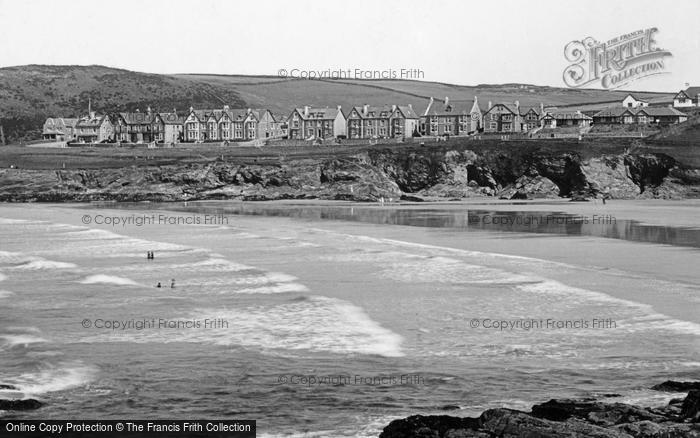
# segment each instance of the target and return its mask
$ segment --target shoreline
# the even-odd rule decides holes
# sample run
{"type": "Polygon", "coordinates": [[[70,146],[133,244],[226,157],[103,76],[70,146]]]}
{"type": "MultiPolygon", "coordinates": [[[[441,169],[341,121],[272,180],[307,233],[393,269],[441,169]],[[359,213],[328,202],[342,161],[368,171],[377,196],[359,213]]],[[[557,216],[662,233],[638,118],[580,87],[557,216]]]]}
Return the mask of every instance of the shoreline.
{"type": "Polygon", "coordinates": [[[0,206],[5,205],[40,205],[63,206],[80,208],[92,206],[117,207],[121,204],[130,204],[146,206],[150,204],[201,206],[212,205],[239,205],[289,207],[309,206],[314,207],[350,207],[363,209],[412,210],[441,210],[448,211],[469,209],[502,212],[544,212],[561,213],[569,215],[610,215],[619,220],[637,221],[641,224],[694,229],[700,227],[696,216],[700,210],[700,199],[656,199],[644,200],[628,199],[612,200],[603,205],[601,201],[573,201],[567,198],[557,199],[509,200],[473,198],[459,200],[436,200],[421,202],[400,201],[390,202],[361,202],[346,200],[306,199],[289,199],[250,201],[233,199],[229,200],[201,200],[160,202],[156,201],[94,201],[90,202],[42,203],[27,202],[23,203],[0,202],[0,206]]]}

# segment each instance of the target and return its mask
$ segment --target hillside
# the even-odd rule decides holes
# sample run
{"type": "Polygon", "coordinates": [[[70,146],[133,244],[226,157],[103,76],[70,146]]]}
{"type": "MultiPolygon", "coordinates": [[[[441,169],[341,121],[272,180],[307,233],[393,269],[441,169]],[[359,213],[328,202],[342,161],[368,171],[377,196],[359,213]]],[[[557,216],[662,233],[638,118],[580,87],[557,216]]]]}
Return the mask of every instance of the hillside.
{"type": "Polygon", "coordinates": [[[98,66],[51,66],[32,65],[0,69],[0,122],[4,127],[9,141],[37,139],[40,135],[41,126],[46,118],[55,116],[74,117],[87,113],[89,98],[93,109],[99,112],[144,109],[149,105],[163,110],[186,109],[191,105],[201,107],[219,107],[226,103],[235,106],[245,106],[245,103],[231,87],[223,87],[200,81],[161,75],[140,73],[98,66]]]}
{"type": "MultiPolygon", "coordinates": [[[[518,100],[523,105],[537,105],[541,102],[548,106],[559,106],[584,105],[601,108],[620,101],[630,92],[587,89],[576,89],[520,84],[483,84],[475,86],[464,86],[433,82],[409,80],[315,80],[283,79],[267,76],[211,75],[186,74],[175,76],[184,79],[207,81],[207,83],[233,87],[250,105],[268,107],[276,111],[287,112],[296,105],[300,106],[304,104],[326,106],[341,105],[345,108],[366,103],[372,105],[394,102],[410,103],[419,111],[424,110],[430,98],[443,99],[447,96],[454,102],[472,100],[477,95],[481,105],[485,108],[489,102],[511,102],[518,100]]],[[[671,102],[672,93],[634,92],[635,96],[655,102],[671,102]]]]}
{"type": "MultiPolygon", "coordinates": [[[[448,95],[452,101],[469,100],[478,95],[483,107],[489,102],[520,100],[522,105],[548,105],[561,106],[585,104],[595,106],[604,106],[621,99],[628,93],[620,91],[585,90],[518,84],[463,86],[432,82],[392,80],[317,80],[283,79],[271,76],[211,75],[191,74],[164,75],[141,73],[99,66],[54,66],[31,65],[14,67],[0,68],[0,121],[10,142],[25,141],[38,138],[45,118],[58,116],[73,117],[86,113],[89,99],[96,111],[143,110],[149,105],[156,110],[170,111],[174,108],[184,112],[191,106],[202,108],[222,107],[225,103],[235,108],[248,107],[268,108],[277,114],[287,115],[293,107],[305,105],[332,106],[341,105],[345,108],[363,104],[410,103],[419,111],[424,110],[431,96],[441,100],[448,95]]],[[[657,101],[670,100],[672,94],[635,92],[639,96],[657,101]]]]}

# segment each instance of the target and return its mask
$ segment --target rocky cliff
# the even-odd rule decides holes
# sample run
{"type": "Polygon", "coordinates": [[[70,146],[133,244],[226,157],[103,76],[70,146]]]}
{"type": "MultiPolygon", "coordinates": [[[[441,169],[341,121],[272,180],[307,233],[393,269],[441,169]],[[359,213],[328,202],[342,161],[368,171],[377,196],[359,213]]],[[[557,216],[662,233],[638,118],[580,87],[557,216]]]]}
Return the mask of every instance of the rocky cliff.
{"type": "Polygon", "coordinates": [[[568,197],[579,199],[605,196],[622,199],[645,197],[660,198],[684,198],[700,196],[700,170],[684,166],[670,156],[658,153],[600,154],[585,158],[576,152],[562,151],[488,149],[478,152],[465,148],[451,149],[409,147],[367,149],[354,154],[273,160],[257,163],[215,160],[158,166],[145,165],[103,169],[42,170],[38,169],[0,169],[0,201],[91,201],[104,200],[127,201],[168,201],[210,199],[272,200],[277,199],[332,199],[366,201],[408,199],[412,200],[455,199],[470,197],[492,197],[511,199],[568,197]]]}

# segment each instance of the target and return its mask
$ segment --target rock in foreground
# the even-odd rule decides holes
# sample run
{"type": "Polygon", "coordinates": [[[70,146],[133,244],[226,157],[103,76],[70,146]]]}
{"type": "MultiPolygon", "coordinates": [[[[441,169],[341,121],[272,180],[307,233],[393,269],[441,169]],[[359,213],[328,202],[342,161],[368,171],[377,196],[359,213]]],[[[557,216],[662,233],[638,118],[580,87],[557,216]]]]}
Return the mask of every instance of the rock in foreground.
{"type": "Polygon", "coordinates": [[[425,416],[417,415],[391,422],[380,435],[380,438],[510,438],[523,437],[534,438],[581,437],[616,438],[651,438],[700,437],[700,390],[692,390],[680,405],[673,401],[664,408],[648,408],[618,403],[605,403],[592,400],[553,400],[533,406],[530,413],[508,409],[491,409],[484,412],[477,418],[461,418],[443,415],[439,416],[425,416]]]}
{"type": "Polygon", "coordinates": [[[43,403],[37,400],[33,399],[18,399],[8,400],[0,399],[0,410],[13,411],[19,411],[34,410],[39,408],[43,406],[43,403]]]}

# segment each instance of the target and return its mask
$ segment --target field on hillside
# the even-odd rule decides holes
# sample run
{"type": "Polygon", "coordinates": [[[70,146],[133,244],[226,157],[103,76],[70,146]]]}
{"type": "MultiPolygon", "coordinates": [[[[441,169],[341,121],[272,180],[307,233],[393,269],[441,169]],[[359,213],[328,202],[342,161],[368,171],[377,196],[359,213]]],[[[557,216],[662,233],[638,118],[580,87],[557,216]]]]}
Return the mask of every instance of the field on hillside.
{"type": "MultiPolygon", "coordinates": [[[[470,101],[478,97],[481,107],[485,109],[489,102],[513,102],[517,100],[524,106],[539,106],[540,102],[547,106],[558,106],[585,105],[600,109],[620,102],[629,92],[599,90],[560,88],[518,84],[468,86],[409,80],[327,80],[280,79],[272,77],[251,77],[216,75],[176,75],[191,80],[202,80],[222,87],[231,86],[250,106],[271,108],[278,112],[287,113],[295,106],[309,105],[330,106],[341,105],[345,108],[366,103],[372,105],[395,103],[412,104],[417,111],[424,112],[431,96],[439,100],[449,97],[452,102],[470,101]]],[[[671,102],[673,94],[668,93],[634,92],[635,96],[655,102],[671,102]]]]}

